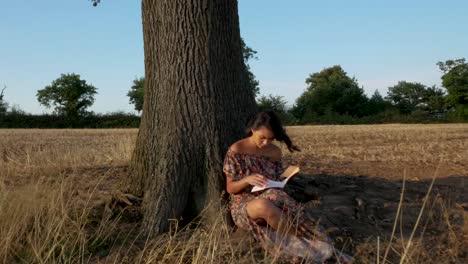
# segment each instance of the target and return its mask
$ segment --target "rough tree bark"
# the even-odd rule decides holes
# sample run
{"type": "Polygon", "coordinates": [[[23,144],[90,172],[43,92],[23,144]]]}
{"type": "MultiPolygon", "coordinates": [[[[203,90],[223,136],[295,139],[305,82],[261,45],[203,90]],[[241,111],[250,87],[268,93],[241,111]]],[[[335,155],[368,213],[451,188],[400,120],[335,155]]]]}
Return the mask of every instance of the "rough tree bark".
{"type": "Polygon", "coordinates": [[[246,70],[242,57],[238,13],[236,0],[142,0],[142,8],[146,81],[142,119],[131,164],[132,174],[131,180],[132,192],[144,195],[143,207],[144,211],[143,229],[149,235],[156,235],[167,230],[169,226],[168,219],[194,218],[208,203],[214,212],[220,209],[220,195],[224,187],[224,178],[222,174],[223,156],[232,142],[242,137],[246,119],[256,110],[254,95],[248,85],[246,70]]]}

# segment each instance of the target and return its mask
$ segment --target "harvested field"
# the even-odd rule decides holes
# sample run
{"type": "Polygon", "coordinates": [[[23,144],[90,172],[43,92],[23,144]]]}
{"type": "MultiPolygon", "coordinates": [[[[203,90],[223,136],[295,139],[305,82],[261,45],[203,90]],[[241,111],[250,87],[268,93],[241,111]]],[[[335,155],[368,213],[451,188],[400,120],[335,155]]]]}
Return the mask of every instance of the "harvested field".
{"type": "MultiPolygon", "coordinates": [[[[284,163],[299,165],[302,173],[293,179],[286,189],[294,198],[304,203],[307,210],[326,227],[338,247],[351,254],[361,263],[383,263],[384,258],[391,263],[442,263],[468,263],[468,200],[465,182],[468,178],[468,125],[462,124],[439,125],[382,125],[289,127],[288,132],[302,151],[291,155],[284,147],[284,163]]],[[[39,263],[71,262],[114,263],[181,263],[231,262],[242,263],[269,263],[275,260],[265,254],[246,236],[231,235],[229,227],[220,218],[218,227],[200,227],[194,230],[188,229],[164,235],[151,241],[143,240],[139,235],[138,228],[141,217],[139,198],[123,192],[122,182],[128,173],[128,166],[137,133],[136,129],[113,129],[109,130],[0,130],[0,262],[39,263]]]]}

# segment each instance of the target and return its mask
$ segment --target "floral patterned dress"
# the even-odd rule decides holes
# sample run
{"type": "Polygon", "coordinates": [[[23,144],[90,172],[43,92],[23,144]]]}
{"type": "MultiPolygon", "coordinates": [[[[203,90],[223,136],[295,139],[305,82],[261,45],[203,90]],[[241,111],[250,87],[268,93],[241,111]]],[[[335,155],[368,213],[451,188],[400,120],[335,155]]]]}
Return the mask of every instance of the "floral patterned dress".
{"type": "MultiPolygon", "coordinates": [[[[281,189],[269,189],[252,193],[252,185],[239,192],[230,196],[230,204],[231,214],[236,225],[240,228],[250,231],[256,240],[260,243],[263,248],[274,256],[293,262],[299,262],[303,260],[307,260],[315,262],[322,262],[331,257],[334,249],[331,245],[328,237],[324,234],[319,226],[309,217],[304,214],[301,205],[288,195],[281,189]],[[292,219],[301,236],[287,235],[280,235],[273,229],[266,225],[254,220],[247,215],[246,207],[248,202],[261,198],[268,199],[281,209],[285,215],[292,219]]],[[[268,157],[236,152],[229,149],[225,158],[224,163],[223,170],[226,175],[235,181],[239,180],[246,176],[256,173],[263,175],[272,180],[278,180],[279,176],[283,171],[280,161],[276,161],[268,157]]]]}

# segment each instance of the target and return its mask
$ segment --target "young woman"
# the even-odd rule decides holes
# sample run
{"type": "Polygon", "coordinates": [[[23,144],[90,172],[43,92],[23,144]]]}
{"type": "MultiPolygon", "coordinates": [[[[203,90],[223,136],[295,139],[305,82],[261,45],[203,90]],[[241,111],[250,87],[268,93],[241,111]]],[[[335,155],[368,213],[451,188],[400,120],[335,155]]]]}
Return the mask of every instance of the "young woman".
{"type": "Polygon", "coordinates": [[[294,262],[298,262],[306,259],[316,262],[322,262],[334,255],[334,248],[330,243],[330,239],[324,234],[314,221],[302,212],[301,205],[288,195],[281,189],[270,189],[252,193],[250,189],[254,186],[262,187],[267,183],[267,179],[278,180],[283,170],[281,163],[282,153],[280,148],[271,143],[275,139],[286,144],[290,152],[300,150],[294,145],[282,126],[280,120],[273,111],[259,113],[248,122],[247,137],[234,143],[229,149],[225,158],[223,170],[227,177],[226,188],[231,197],[230,206],[233,219],[236,225],[240,228],[250,231],[263,248],[272,254],[294,262]]]}

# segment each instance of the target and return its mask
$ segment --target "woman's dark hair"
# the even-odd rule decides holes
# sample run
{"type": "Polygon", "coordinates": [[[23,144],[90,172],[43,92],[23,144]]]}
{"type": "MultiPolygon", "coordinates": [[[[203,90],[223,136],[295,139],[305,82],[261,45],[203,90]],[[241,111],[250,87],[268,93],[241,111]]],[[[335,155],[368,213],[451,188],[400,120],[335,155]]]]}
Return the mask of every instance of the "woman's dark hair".
{"type": "Polygon", "coordinates": [[[247,124],[246,133],[248,137],[252,135],[251,129],[256,130],[263,126],[267,128],[273,132],[275,139],[286,144],[290,152],[297,151],[301,151],[298,147],[294,145],[283,127],[279,118],[274,111],[264,111],[258,113],[249,120],[247,124]]]}

